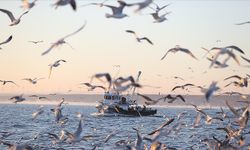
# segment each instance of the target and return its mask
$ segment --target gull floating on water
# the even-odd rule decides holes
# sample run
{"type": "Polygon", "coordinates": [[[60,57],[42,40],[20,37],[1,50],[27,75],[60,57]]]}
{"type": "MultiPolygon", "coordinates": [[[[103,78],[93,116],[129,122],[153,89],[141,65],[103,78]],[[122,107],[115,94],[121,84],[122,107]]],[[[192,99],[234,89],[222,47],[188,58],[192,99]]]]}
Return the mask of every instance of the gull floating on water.
{"type": "Polygon", "coordinates": [[[64,6],[70,4],[73,10],[76,11],[77,7],[76,1],[74,0],[57,0],[57,2],[53,4],[57,10],[57,7],[62,6],[64,6]]]}
{"type": "Polygon", "coordinates": [[[171,52],[174,53],[179,52],[177,51],[183,52],[189,55],[193,58],[197,60],[197,59],[189,49],[183,48],[182,48],[178,45],[176,45],[176,47],[169,49],[161,59],[162,61],[167,55],[167,54],[171,52]]]}
{"type": "Polygon", "coordinates": [[[32,1],[34,2],[29,2],[29,0],[22,0],[22,3],[21,8],[23,8],[29,10],[34,7],[37,0],[32,1]]]}
{"type": "Polygon", "coordinates": [[[142,42],[140,41],[145,40],[150,44],[153,45],[153,42],[146,37],[141,37],[143,38],[138,37],[138,36],[134,31],[130,30],[126,30],[127,33],[129,33],[133,34],[138,42],[142,42]]]}
{"type": "Polygon", "coordinates": [[[59,39],[59,40],[52,44],[50,48],[49,49],[45,51],[41,54],[42,56],[47,54],[48,53],[54,48],[60,45],[67,43],[68,44],[65,40],[67,38],[81,31],[86,25],[86,21],[85,21],[84,25],[79,28],[79,29],[74,32],[67,35],[62,38],[59,39]]]}
{"type": "Polygon", "coordinates": [[[28,11],[24,12],[20,17],[16,19],[13,15],[12,12],[8,11],[10,10],[0,9],[1,12],[2,10],[2,12],[7,14],[11,21],[10,27],[11,26],[13,26],[18,24],[21,20],[22,16],[28,13],[28,11]]]}
{"type": "MultiPolygon", "coordinates": [[[[11,41],[12,39],[12,34],[9,38],[2,42],[0,44],[1,45],[5,44],[11,41]]],[[[1,46],[0,49],[2,49],[1,46]]]]}
{"type": "Polygon", "coordinates": [[[66,62],[66,60],[61,59],[56,61],[52,64],[49,64],[50,68],[49,73],[49,77],[47,78],[50,78],[52,71],[53,67],[58,67],[60,64],[60,62],[66,62]]]}

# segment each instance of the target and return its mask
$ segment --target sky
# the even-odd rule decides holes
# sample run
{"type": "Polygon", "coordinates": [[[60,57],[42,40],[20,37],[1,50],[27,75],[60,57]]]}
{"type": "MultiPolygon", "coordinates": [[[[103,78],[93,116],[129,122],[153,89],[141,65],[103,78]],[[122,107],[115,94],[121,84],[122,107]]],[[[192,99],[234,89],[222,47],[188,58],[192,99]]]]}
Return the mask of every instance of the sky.
{"type": "MultiPolygon", "coordinates": [[[[176,85],[182,85],[186,83],[191,83],[207,87],[213,81],[217,81],[223,91],[237,91],[249,94],[250,88],[238,88],[231,86],[224,88],[224,86],[234,80],[223,81],[223,79],[229,76],[234,75],[246,76],[246,73],[250,74],[250,68],[243,66],[250,65],[242,60],[240,66],[236,64],[233,60],[228,61],[229,67],[223,69],[209,68],[210,63],[203,57],[206,52],[200,48],[203,47],[209,49],[213,47],[223,47],[231,45],[236,45],[245,51],[245,57],[250,58],[250,46],[249,42],[250,28],[250,24],[247,24],[239,26],[234,24],[250,20],[250,1],[246,0],[177,0],[173,1],[167,0],[154,0],[160,6],[171,3],[164,11],[171,12],[167,17],[167,21],[160,23],[153,23],[153,18],[148,14],[153,12],[147,7],[139,13],[134,13],[136,6],[127,8],[123,11],[130,16],[122,19],[105,18],[105,13],[111,13],[110,9],[105,7],[91,6],[80,7],[91,2],[103,2],[96,0],[77,0],[78,7],[76,12],[69,5],[56,8],[51,5],[56,1],[50,0],[38,0],[35,6],[24,16],[19,24],[15,26],[9,26],[10,21],[6,14],[0,12],[0,26],[1,30],[0,41],[3,41],[13,34],[13,39],[9,44],[1,45],[0,56],[0,70],[1,68],[0,80],[12,80],[18,84],[18,86],[8,84],[0,87],[0,94],[7,93],[23,93],[27,94],[34,93],[46,94],[53,93],[80,93],[87,94],[102,93],[102,90],[90,91],[78,83],[89,82],[92,75],[107,72],[114,76],[127,76],[132,75],[136,77],[138,71],[143,71],[139,83],[145,86],[139,90],[141,93],[155,94],[159,93],[174,93],[170,90],[176,85]],[[41,53],[48,49],[52,43],[64,36],[75,31],[87,21],[86,27],[78,33],[66,39],[73,49],[66,45],[53,49],[48,55],[41,56],[41,53]],[[177,45],[189,49],[199,60],[195,60],[188,55],[182,53],[170,54],[162,61],[160,59],[168,49],[175,47],[177,45]],[[133,30],[140,36],[147,36],[154,44],[153,46],[144,41],[139,44],[131,34],[125,32],[125,30],[133,30]],[[48,79],[49,69],[48,65],[59,59],[65,59],[67,62],[58,67],[53,69],[52,74],[50,79],[48,79]],[[25,78],[36,78],[44,78],[34,85],[21,79],[25,78]],[[44,42],[37,45],[27,42],[33,40],[43,40],[44,42]],[[184,78],[185,82],[172,77],[177,76],[184,78]],[[222,42],[215,42],[218,40],[222,42]],[[121,67],[114,67],[117,65],[121,67]]],[[[0,0],[0,8],[9,10],[13,12],[14,16],[18,16],[25,11],[20,6],[22,0],[0,0]]],[[[105,3],[113,6],[117,5],[116,0],[110,0],[105,3]]],[[[198,89],[191,89],[191,94],[201,94],[198,89]]],[[[183,94],[187,91],[177,90],[176,93],[183,94]]],[[[104,84],[95,79],[93,84],[104,84]]],[[[126,2],[131,3],[136,1],[128,0],[126,2]]],[[[239,53],[235,52],[239,58],[239,53]]]]}

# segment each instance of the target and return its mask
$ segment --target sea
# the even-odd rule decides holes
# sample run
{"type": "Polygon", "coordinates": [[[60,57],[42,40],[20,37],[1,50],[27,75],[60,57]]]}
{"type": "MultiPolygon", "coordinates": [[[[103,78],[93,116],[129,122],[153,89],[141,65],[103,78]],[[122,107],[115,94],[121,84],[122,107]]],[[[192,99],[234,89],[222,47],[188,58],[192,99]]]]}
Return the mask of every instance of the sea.
{"type": "MultiPolygon", "coordinates": [[[[150,107],[157,110],[157,114],[153,116],[133,117],[135,116],[109,116],[97,115],[97,110],[95,106],[98,102],[103,99],[103,95],[65,94],[59,94],[55,95],[41,95],[49,98],[45,100],[41,100],[25,95],[26,101],[14,104],[13,101],[8,99],[14,95],[0,95],[0,140],[10,143],[23,144],[28,144],[38,150],[64,150],[79,150],[84,149],[89,150],[93,149],[100,150],[125,150],[135,145],[137,138],[137,133],[135,129],[138,129],[142,137],[151,138],[148,134],[162,125],[169,119],[174,118],[174,121],[163,129],[165,132],[159,136],[158,141],[170,148],[183,150],[194,149],[209,149],[203,140],[206,139],[213,139],[213,136],[221,140],[225,139],[226,131],[216,129],[230,126],[234,128],[239,128],[235,122],[235,118],[225,104],[226,99],[235,109],[248,105],[239,101],[243,101],[238,96],[214,96],[207,102],[203,95],[192,95],[185,96],[185,103],[178,99],[174,103],[161,102],[150,107]],[[89,138],[73,144],[65,142],[54,144],[48,134],[49,133],[60,135],[61,130],[66,130],[74,134],[78,126],[79,120],[77,113],[83,114],[82,135],[89,138]],[[198,127],[193,127],[194,121],[197,114],[193,106],[188,104],[195,104],[204,110],[208,115],[220,117],[218,113],[221,106],[229,117],[222,120],[213,120],[211,124],[206,124],[203,116],[198,127]],[[62,107],[62,114],[70,119],[64,126],[56,123],[54,114],[50,111],[59,103],[62,97],[66,100],[62,107]],[[32,120],[32,113],[38,110],[42,104],[44,112],[36,117],[36,119],[32,120]],[[7,136],[4,134],[10,134],[7,136]]],[[[244,135],[246,145],[250,145],[250,136],[244,135]]],[[[149,148],[151,142],[147,140],[143,140],[143,144],[149,148]]],[[[147,95],[153,99],[161,98],[161,95],[147,95]]],[[[143,98],[136,97],[139,104],[143,104],[143,98]]],[[[244,130],[246,133],[250,131],[250,124],[244,130]]],[[[9,148],[4,145],[0,145],[0,150],[9,148]]],[[[232,144],[237,145],[237,140],[232,140],[232,144]]],[[[244,101],[250,101],[249,99],[244,101]]],[[[245,147],[241,149],[247,149],[245,147]]]]}

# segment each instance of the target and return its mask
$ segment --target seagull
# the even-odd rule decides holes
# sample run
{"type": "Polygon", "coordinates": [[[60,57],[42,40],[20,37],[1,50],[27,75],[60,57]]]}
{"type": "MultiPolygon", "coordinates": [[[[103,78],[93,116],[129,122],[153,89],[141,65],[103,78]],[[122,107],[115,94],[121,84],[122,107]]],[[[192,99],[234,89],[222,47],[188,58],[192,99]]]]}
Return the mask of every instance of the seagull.
{"type": "Polygon", "coordinates": [[[247,22],[238,23],[235,25],[240,25],[249,24],[250,22],[250,21],[245,21],[247,22]]]}
{"type": "Polygon", "coordinates": [[[62,110],[61,106],[64,102],[64,98],[62,98],[62,99],[58,105],[53,109],[50,110],[54,113],[55,117],[57,123],[59,123],[60,120],[64,119],[62,113],[61,109],[62,110]]]}
{"type": "Polygon", "coordinates": [[[116,1],[120,4],[119,5],[118,7],[104,4],[103,3],[100,5],[100,4],[98,5],[103,6],[107,7],[111,9],[113,14],[109,14],[107,13],[105,14],[106,18],[113,18],[120,19],[126,17],[128,17],[128,15],[123,13],[123,9],[126,8],[124,7],[129,5],[125,4],[127,3],[121,0],[116,1]]]}
{"type": "Polygon", "coordinates": [[[23,8],[29,10],[34,7],[37,0],[32,1],[34,2],[29,2],[29,0],[22,0],[22,4],[21,8],[23,8]]]}
{"type": "Polygon", "coordinates": [[[67,38],[77,33],[83,29],[86,25],[86,20],[83,26],[82,26],[77,30],[76,31],[65,36],[54,43],[53,43],[49,49],[45,51],[41,54],[42,56],[47,54],[48,53],[54,48],[60,45],[67,43],[68,44],[65,40],[67,38]]]}
{"type": "Polygon", "coordinates": [[[176,47],[169,49],[161,59],[162,60],[166,57],[169,52],[175,53],[179,51],[183,52],[190,55],[191,57],[197,60],[197,59],[189,49],[183,48],[182,48],[178,45],[176,45],[176,47]]]}
{"type": "Polygon", "coordinates": [[[28,13],[28,11],[24,12],[17,20],[13,15],[12,12],[8,11],[10,10],[0,9],[1,12],[2,10],[2,12],[7,14],[11,21],[11,24],[8,26],[13,26],[18,24],[21,20],[22,16],[28,13]]]}
{"type": "Polygon", "coordinates": [[[87,90],[92,91],[96,88],[100,88],[104,90],[105,92],[106,88],[102,86],[91,85],[93,84],[87,83],[80,83],[87,86],[88,87],[90,88],[87,90]]]}
{"type": "Polygon", "coordinates": [[[213,63],[217,65],[215,68],[225,68],[229,66],[228,64],[227,66],[226,62],[229,60],[230,56],[228,56],[228,59],[225,59],[223,63],[220,62],[216,60],[215,61],[211,58],[206,57],[208,58],[206,59],[213,63]]]}
{"type": "Polygon", "coordinates": [[[38,41],[28,41],[35,44],[42,43],[44,41],[42,40],[38,41]]]}
{"type": "Polygon", "coordinates": [[[160,23],[165,21],[166,19],[167,21],[166,15],[170,14],[172,12],[167,12],[159,16],[159,13],[154,12],[156,13],[151,13],[152,16],[154,20],[153,24],[154,23],[160,23]]]}
{"type": "Polygon", "coordinates": [[[5,142],[1,140],[0,139],[0,144],[3,144],[9,147],[8,150],[34,150],[32,147],[26,144],[13,144],[6,142],[5,142]]]}
{"type": "Polygon", "coordinates": [[[60,62],[66,62],[66,60],[61,59],[56,61],[52,64],[49,64],[50,67],[49,76],[48,78],[50,78],[52,71],[53,67],[58,67],[60,64],[60,62]]]}
{"type": "Polygon", "coordinates": [[[44,112],[43,107],[45,107],[41,105],[41,107],[40,105],[37,111],[32,113],[32,120],[36,119],[36,117],[44,112]]]}
{"type": "Polygon", "coordinates": [[[174,118],[172,118],[168,120],[159,127],[148,134],[148,135],[152,135],[157,132],[160,131],[166,126],[170,124],[174,121],[174,118]]]}
{"type": "Polygon", "coordinates": [[[169,103],[172,103],[178,98],[184,102],[185,102],[185,100],[183,96],[181,95],[171,96],[173,95],[168,94],[168,95],[157,100],[165,99],[163,100],[166,101],[164,100],[169,99],[171,100],[167,102],[169,103]]]}
{"type": "Polygon", "coordinates": [[[155,8],[153,8],[149,6],[149,8],[153,9],[154,11],[158,12],[169,6],[171,3],[165,5],[160,7],[161,6],[157,5],[154,1],[152,4],[153,4],[157,7],[155,8]]]}
{"type": "Polygon", "coordinates": [[[82,5],[80,6],[82,7],[92,5],[96,5],[102,7],[103,6],[105,2],[110,1],[108,0],[104,0],[103,2],[99,3],[90,3],[82,5]]]}
{"type": "Polygon", "coordinates": [[[206,114],[202,109],[197,106],[193,104],[189,104],[192,105],[196,110],[196,111],[204,115],[205,116],[206,124],[211,124],[213,119],[218,119],[216,120],[224,121],[220,118],[216,117],[212,117],[206,114]]]}
{"type": "MultiPolygon", "coordinates": [[[[2,42],[0,44],[1,45],[5,44],[11,41],[12,39],[12,34],[9,38],[2,42]]],[[[1,50],[1,46],[0,48],[1,50]]]]}
{"type": "Polygon", "coordinates": [[[14,81],[4,80],[0,80],[0,82],[4,83],[1,85],[5,85],[7,83],[11,83],[16,85],[17,87],[17,85],[14,81]]]}
{"type": "Polygon", "coordinates": [[[92,78],[96,78],[100,80],[101,81],[103,81],[99,78],[105,77],[109,84],[109,88],[108,88],[109,90],[112,84],[112,79],[109,73],[98,73],[96,74],[91,77],[91,81],[94,79],[92,78]]]}
{"type": "Polygon", "coordinates": [[[21,80],[25,80],[31,82],[29,83],[36,84],[38,80],[45,79],[43,78],[33,78],[35,79],[27,78],[25,78],[21,80]]]}
{"type": "Polygon", "coordinates": [[[136,83],[130,83],[130,84],[122,86],[119,86],[115,87],[115,91],[120,92],[122,92],[128,90],[131,86],[137,88],[141,88],[142,86],[140,84],[136,83]]]}
{"type": "Polygon", "coordinates": [[[185,80],[181,77],[175,76],[172,77],[175,79],[179,79],[183,81],[185,80]]]}
{"type": "Polygon", "coordinates": [[[213,50],[218,50],[218,51],[214,57],[212,62],[210,66],[210,68],[211,68],[220,55],[226,54],[234,59],[237,63],[238,64],[240,64],[239,61],[236,56],[233,52],[233,50],[235,50],[243,54],[245,54],[243,50],[242,51],[239,47],[232,45],[231,46],[221,47],[214,47],[209,50],[209,52],[213,50]]]}
{"type": "Polygon", "coordinates": [[[56,10],[58,8],[56,7],[63,6],[70,4],[73,10],[76,11],[77,7],[76,2],[75,0],[57,0],[57,2],[52,5],[55,6],[56,10]]]}
{"type": "Polygon", "coordinates": [[[247,87],[248,85],[248,77],[246,77],[244,78],[237,75],[233,75],[233,76],[228,77],[223,80],[227,80],[232,78],[236,78],[240,81],[238,83],[241,87],[245,87],[243,86],[247,87]]]}
{"type": "Polygon", "coordinates": [[[130,6],[132,6],[137,5],[138,7],[134,12],[136,13],[149,6],[153,1],[154,0],[144,0],[143,2],[139,2],[127,5],[130,6]]]}
{"type": "Polygon", "coordinates": [[[129,33],[133,34],[138,42],[141,42],[141,40],[146,40],[149,44],[153,45],[153,42],[146,37],[141,37],[143,38],[138,37],[138,36],[134,31],[130,30],[126,30],[127,33],[129,33]]]}
{"type": "Polygon", "coordinates": [[[220,89],[217,85],[217,82],[213,81],[210,85],[205,94],[206,101],[209,101],[210,97],[212,96],[214,92],[220,89]]]}
{"type": "Polygon", "coordinates": [[[196,86],[193,84],[187,83],[187,84],[179,86],[175,86],[171,91],[173,91],[178,88],[180,88],[184,90],[186,88],[184,87],[191,86],[196,86]]]}
{"type": "Polygon", "coordinates": [[[63,132],[67,137],[67,141],[72,144],[73,143],[79,142],[84,139],[81,137],[82,129],[82,119],[80,119],[79,122],[77,130],[73,133],[71,133],[65,130],[63,130],[63,132]]]}
{"type": "Polygon", "coordinates": [[[22,95],[16,96],[11,97],[9,100],[15,99],[14,103],[23,102],[21,101],[27,100],[23,97],[23,93],[22,95]]]}

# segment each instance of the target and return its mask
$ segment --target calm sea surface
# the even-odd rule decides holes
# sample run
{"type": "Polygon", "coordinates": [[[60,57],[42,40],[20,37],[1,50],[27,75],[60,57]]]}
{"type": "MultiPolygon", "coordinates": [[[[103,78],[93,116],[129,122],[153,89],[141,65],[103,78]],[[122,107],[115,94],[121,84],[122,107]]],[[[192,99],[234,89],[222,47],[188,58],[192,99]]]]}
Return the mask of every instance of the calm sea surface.
{"type": "MultiPolygon", "coordinates": [[[[186,125],[181,126],[180,130],[171,132],[165,135],[161,135],[158,140],[170,147],[173,147],[179,149],[190,149],[189,147],[193,145],[193,149],[207,149],[206,145],[201,142],[202,139],[216,137],[222,140],[225,136],[227,134],[223,131],[216,130],[217,127],[225,127],[230,120],[226,119],[223,121],[215,120],[209,125],[204,123],[204,117],[201,121],[200,126],[196,128],[192,128],[196,114],[196,111],[191,107],[187,108],[185,103],[176,101],[172,106],[179,106],[177,107],[166,107],[170,105],[166,103],[158,104],[163,107],[155,107],[158,111],[156,116],[144,117],[125,117],[117,116],[107,117],[92,115],[96,112],[95,103],[102,98],[98,95],[62,95],[58,96],[49,96],[50,100],[43,101],[39,101],[34,98],[27,98],[27,102],[16,104],[10,104],[4,103],[0,104],[0,139],[1,137],[1,132],[9,132],[13,134],[1,140],[3,140],[11,143],[27,143],[33,146],[36,146],[36,149],[55,149],[59,148],[70,149],[92,149],[96,144],[98,149],[112,150],[113,149],[127,149],[126,146],[116,144],[117,141],[124,140],[127,144],[134,145],[135,141],[137,137],[134,128],[138,128],[143,136],[145,136],[158,127],[166,121],[166,117],[171,118],[175,118],[174,122],[165,128],[167,130],[181,122],[186,125]],[[51,141],[47,134],[48,132],[53,133],[58,135],[62,129],[72,132],[76,130],[79,121],[75,114],[78,112],[82,113],[84,117],[82,137],[83,136],[91,135],[93,137],[86,141],[82,141],[73,145],[72,144],[64,143],[52,145],[51,141]],[[51,103],[56,104],[59,100],[60,97],[64,97],[69,104],[63,105],[63,115],[67,116],[69,120],[67,124],[63,126],[58,125],[55,121],[55,117],[50,110],[56,106],[54,105],[48,105],[51,103]],[[47,104],[44,107],[44,112],[32,121],[32,117],[31,114],[37,110],[39,106],[39,103],[47,104]],[[108,142],[104,143],[106,136],[113,132],[117,132],[108,142]],[[178,114],[183,112],[185,113],[181,120],[177,119],[178,114]],[[83,104],[81,105],[70,105],[71,102],[78,102],[74,104],[83,104]]],[[[205,108],[205,112],[212,116],[219,115],[215,113],[220,110],[216,108],[224,105],[224,101],[221,96],[221,101],[218,97],[211,100],[211,108],[205,108]]],[[[201,97],[193,97],[189,96],[186,103],[192,103],[204,106],[208,106],[201,97]]],[[[9,102],[8,99],[12,96],[2,96],[0,99],[1,102],[9,102]]],[[[235,97],[230,97],[233,105],[237,105],[232,101],[236,101],[235,97]]],[[[0,150],[8,148],[6,146],[0,145],[0,150]]],[[[232,114],[227,108],[228,116],[232,116],[232,114]]],[[[245,130],[250,131],[249,125],[245,130]]],[[[144,144],[149,144],[146,140],[144,144]]],[[[231,123],[235,120],[231,119],[231,123]]],[[[157,97],[156,95],[151,97],[157,97]]]]}

